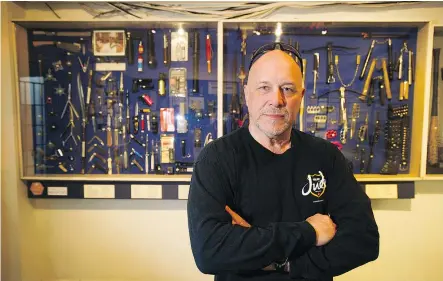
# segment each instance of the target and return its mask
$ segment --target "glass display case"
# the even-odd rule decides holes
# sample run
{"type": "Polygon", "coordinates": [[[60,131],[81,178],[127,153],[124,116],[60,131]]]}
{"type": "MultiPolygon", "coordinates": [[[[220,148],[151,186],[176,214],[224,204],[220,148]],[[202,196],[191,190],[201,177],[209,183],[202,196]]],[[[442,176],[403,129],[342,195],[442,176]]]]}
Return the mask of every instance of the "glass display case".
{"type": "Polygon", "coordinates": [[[56,178],[65,177],[80,179],[96,177],[118,179],[168,180],[189,179],[194,161],[203,147],[217,137],[217,22],[148,22],[120,23],[104,22],[94,23],[80,22],[50,23],[29,22],[17,23],[15,36],[17,60],[19,112],[21,135],[21,156],[22,178],[56,178]]]}
{"type": "Polygon", "coordinates": [[[299,116],[294,125],[295,129],[323,138],[337,146],[348,160],[358,180],[368,182],[412,181],[420,179],[423,141],[428,133],[423,125],[428,99],[432,29],[429,23],[339,23],[290,22],[239,20],[220,21],[134,22],[15,22],[16,30],[15,36],[17,81],[17,117],[19,121],[21,179],[114,181],[189,182],[194,161],[206,144],[248,123],[248,115],[243,91],[252,52],[263,44],[277,41],[290,44],[300,51],[304,67],[303,84],[306,90],[299,116]]]}
{"type": "Polygon", "coordinates": [[[403,181],[419,179],[421,151],[414,146],[420,145],[423,132],[421,122],[424,111],[425,73],[426,62],[425,58],[428,47],[427,36],[430,28],[428,24],[401,23],[315,23],[277,22],[238,22],[230,21],[223,24],[224,55],[223,68],[223,134],[228,133],[246,124],[248,117],[243,90],[252,53],[263,44],[274,42],[281,42],[289,44],[298,49],[301,54],[304,68],[303,85],[306,90],[299,115],[294,127],[306,133],[325,139],[338,147],[347,159],[359,181],[403,181]]]}
{"type": "Polygon", "coordinates": [[[443,142],[442,135],[443,129],[442,125],[443,121],[442,117],[443,107],[441,89],[442,89],[443,73],[442,63],[443,55],[442,49],[443,47],[443,26],[434,26],[433,43],[431,77],[431,95],[429,101],[430,105],[428,114],[429,120],[429,126],[426,156],[426,172],[425,179],[443,179],[443,142]]]}

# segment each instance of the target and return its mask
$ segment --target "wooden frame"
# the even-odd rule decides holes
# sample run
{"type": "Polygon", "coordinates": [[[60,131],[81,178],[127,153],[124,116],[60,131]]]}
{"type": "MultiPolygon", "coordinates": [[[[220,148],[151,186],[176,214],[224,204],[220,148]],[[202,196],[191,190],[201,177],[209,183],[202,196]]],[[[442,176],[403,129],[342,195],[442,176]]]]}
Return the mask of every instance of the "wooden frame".
{"type": "Polygon", "coordinates": [[[126,39],[125,30],[94,30],[92,34],[93,50],[94,56],[124,56],[126,53],[126,39]],[[112,38],[116,38],[116,44],[118,48],[116,48],[113,51],[110,42],[108,47],[106,44],[108,43],[102,41],[101,37],[105,39],[112,38]],[[102,46],[98,46],[97,42],[101,42],[102,46]],[[105,51],[101,50],[101,48],[108,49],[105,51]]]}
{"type": "MultiPolygon", "coordinates": [[[[443,180],[443,174],[429,174],[427,171],[427,163],[428,147],[429,139],[430,121],[432,98],[432,87],[431,83],[432,69],[432,51],[435,45],[438,40],[436,40],[436,34],[437,30],[443,31],[443,24],[431,24],[431,28],[429,42],[430,46],[428,50],[430,63],[428,71],[429,80],[428,84],[429,88],[429,95],[427,101],[427,107],[425,112],[423,125],[425,137],[423,141],[422,146],[423,154],[422,152],[421,173],[421,178],[424,180],[443,180]]],[[[440,102],[439,107],[440,112],[442,112],[443,103],[440,102]]],[[[438,44],[443,47],[443,36],[438,36],[442,38],[442,42],[438,44]]],[[[440,124],[440,128],[442,128],[442,124],[440,124]]],[[[442,96],[440,92],[440,99],[442,96]]],[[[439,77],[441,74],[439,71],[439,77]]],[[[439,118],[441,119],[442,114],[439,118]]],[[[440,129],[440,134],[442,131],[440,129]]]]}

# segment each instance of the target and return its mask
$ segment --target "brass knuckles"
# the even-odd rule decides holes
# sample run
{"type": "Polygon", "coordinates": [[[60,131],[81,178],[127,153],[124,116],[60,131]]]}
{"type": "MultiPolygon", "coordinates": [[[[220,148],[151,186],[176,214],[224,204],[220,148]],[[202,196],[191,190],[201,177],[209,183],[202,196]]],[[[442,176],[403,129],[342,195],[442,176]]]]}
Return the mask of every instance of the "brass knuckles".
{"type": "Polygon", "coordinates": [[[322,114],[331,113],[335,111],[335,107],[333,106],[307,106],[306,110],[307,114],[322,114]]]}
{"type": "Polygon", "coordinates": [[[314,118],[314,122],[318,123],[323,124],[327,122],[327,116],[325,115],[315,115],[314,118]]]}
{"type": "Polygon", "coordinates": [[[306,111],[309,114],[316,114],[320,113],[320,106],[307,106],[306,111]]]}

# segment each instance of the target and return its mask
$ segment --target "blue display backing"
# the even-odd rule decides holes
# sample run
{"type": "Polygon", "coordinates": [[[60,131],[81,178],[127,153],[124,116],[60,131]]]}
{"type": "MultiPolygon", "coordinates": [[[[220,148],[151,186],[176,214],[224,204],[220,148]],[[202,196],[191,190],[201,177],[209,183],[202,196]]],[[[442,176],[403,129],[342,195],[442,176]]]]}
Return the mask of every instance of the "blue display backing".
{"type": "MultiPolygon", "coordinates": [[[[211,133],[214,139],[217,135],[216,115],[217,109],[217,102],[216,90],[208,90],[211,83],[215,83],[217,76],[217,33],[215,28],[199,28],[200,45],[199,68],[199,79],[200,93],[192,93],[192,52],[191,43],[193,30],[185,30],[189,32],[188,61],[182,62],[171,62],[169,66],[163,65],[163,34],[167,32],[170,43],[170,33],[177,30],[166,28],[156,30],[155,37],[155,55],[158,63],[156,69],[149,69],[147,63],[147,35],[148,29],[125,29],[135,35],[139,35],[143,43],[144,49],[144,57],[143,72],[137,72],[137,51],[139,40],[134,40],[134,64],[128,64],[124,73],[124,91],[129,90],[129,99],[131,119],[130,123],[131,133],[133,132],[132,120],[136,100],[140,109],[149,108],[159,116],[160,108],[174,107],[176,115],[179,110],[177,105],[172,106],[169,94],[169,67],[187,67],[187,79],[188,99],[185,106],[188,125],[188,132],[183,134],[164,132],[175,136],[175,161],[192,163],[202,148],[207,134],[211,133]],[[134,78],[151,78],[155,90],[132,92],[132,83],[134,78]],[[191,97],[204,98],[203,118],[198,119],[189,107],[191,97]],[[209,75],[207,69],[205,48],[206,34],[210,34],[213,52],[212,71],[209,75]],[[161,97],[157,94],[159,73],[166,73],[166,96],[161,97]],[[194,128],[201,128],[201,148],[194,148],[194,128]],[[148,94],[155,103],[150,107],[138,98],[143,94],[148,94]],[[207,115],[207,106],[209,101],[215,101],[214,115],[210,119],[207,115]],[[186,140],[188,158],[183,158],[180,146],[180,140],[186,140]]],[[[81,78],[85,100],[87,91],[89,70],[94,69],[97,58],[93,56],[91,44],[92,38],[84,38],[83,42],[77,37],[61,37],[41,35],[33,35],[33,30],[28,30],[30,67],[30,76],[40,76],[38,59],[42,58],[43,77],[51,69],[57,81],[44,81],[44,96],[40,97],[45,106],[46,129],[45,127],[46,143],[42,145],[37,145],[34,131],[34,152],[39,147],[44,151],[46,156],[55,155],[55,151],[63,146],[60,136],[69,122],[69,113],[60,119],[61,114],[67,100],[68,84],[71,82],[72,96],[72,101],[78,113],[81,114],[76,79],[79,72],[81,78]],[[65,50],[52,46],[32,47],[32,41],[47,41],[50,40],[68,42],[82,42],[86,43],[86,56],[81,53],[74,53],[68,56],[65,50]],[[52,63],[58,60],[62,61],[64,69],[55,72],[52,63]],[[90,58],[88,71],[84,73],[81,68],[77,55],[84,64],[90,58]],[[55,94],[54,89],[60,85],[65,89],[65,95],[59,96],[55,94]],[[55,149],[50,149],[47,145],[49,141],[55,144],[55,149]],[[68,80],[68,71],[72,72],[72,82],[68,80]],[[66,65],[67,59],[72,62],[71,68],[66,65]],[[47,97],[52,97],[52,103],[46,103],[47,97]],[[51,130],[51,124],[56,124],[57,130],[51,130]],[[56,116],[49,116],[50,111],[55,111],[56,116]]],[[[73,151],[64,150],[64,155],[54,160],[43,161],[40,156],[36,158],[36,165],[43,164],[54,167],[42,170],[35,168],[35,174],[66,174],[58,167],[58,163],[64,163],[70,174],[80,174],[81,168],[81,142],[77,139],[77,147],[70,139],[65,148],[73,147],[73,151]],[[75,156],[75,161],[69,161],[68,156],[75,156]]],[[[106,131],[98,131],[94,134],[89,116],[86,132],[86,143],[95,135],[99,136],[105,143],[104,149],[108,151],[106,144],[106,131]]],[[[143,155],[143,159],[135,157],[144,169],[145,149],[127,137],[128,147],[128,158],[132,148],[143,155]]],[[[94,71],[91,100],[94,100],[98,111],[95,80],[103,75],[94,71]]],[[[141,173],[136,166],[129,166],[128,170],[120,169],[121,174],[145,174],[145,170],[141,173]]],[[[159,121],[159,131],[156,135],[149,131],[149,152],[152,152],[151,139],[159,142],[161,133],[159,121]]],[[[75,120],[75,135],[82,136],[81,117],[75,120]]],[[[126,124],[126,94],[125,94],[122,113],[123,124],[126,124]]],[[[120,71],[113,71],[112,75],[119,87],[120,71]]],[[[144,134],[138,133],[135,137],[145,144],[146,126],[144,134]]],[[[113,174],[116,174],[113,148],[111,154],[113,161],[113,174]]],[[[162,170],[166,171],[167,167],[174,167],[174,164],[162,164],[162,170]]],[[[38,117],[33,112],[33,126],[36,127],[38,117]]],[[[104,127],[106,127],[106,106],[103,110],[104,115],[104,127]]],[[[86,162],[95,150],[90,153],[86,153],[86,162]]],[[[85,172],[91,167],[93,161],[87,164],[85,172]]],[[[99,169],[91,173],[103,174],[99,169]]],[[[91,30],[64,30],[66,31],[93,31],[91,30]]],[[[123,147],[121,135],[118,143],[123,147]]],[[[114,130],[114,116],[111,123],[114,130]]],[[[106,168],[106,163],[100,163],[106,168]]],[[[86,145],[87,151],[90,145],[86,145]]],[[[124,153],[120,148],[120,154],[124,153]]],[[[63,30],[54,30],[58,32],[63,30]]]]}
{"type": "MultiPolygon", "coordinates": [[[[313,53],[306,54],[302,52],[319,47],[326,46],[329,41],[335,46],[355,47],[360,49],[340,51],[333,49],[333,55],[339,55],[339,71],[344,83],[349,83],[352,79],[356,66],[356,54],[361,54],[361,62],[357,77],[350,89],[361,93],[368,73],[371,61],[369,61],[364,78],[360,81],[358,77],[363,66],[366,54],[373,39],[383,43],[388,38],[392,38],[393,59],[395,63],[405,40],[409,49],[416,53],[417,37],[417,28],[384,28],[380,27],[362,28],[355,27],[351,28],[328,28],[327,35],[320,35],[322,30],[312,30],[292,28],[283,26],[283,34],[279,42],[289,43],[290,38],[293,42],[299,42],[302,58],[307,59],[304,106],[305,110],[304,119],[304,131],[309,133],[306,126],[313,121],[314,114],[306,114],[306,107],[312,105],[335,105],[335,111],[328,114],[328,125],[326,129],[316,132],[316,136],[325,138],[326,131],[332,129],[337,131],[337,137],[329,141],[339,141],[339,126],[329,124],[330,118],[339,120],[339,91],[328,94],[326,99],[310,99],[313,89],[313,53]],[[363,32],[375,37],[374,38],[362,38],[363,32]],[[287,35],[292,33],[298,35],[287,35]]],[[[375,112],[378,111],[382,127],[380,134],[379,142],[374,146],[374,156],[372,163],[371,174],[378,174],[385,162],[385,151],[384,125],[387,119],[388,99],[382,107],[378,99],[378,89],[375,93],[375,103],[369,106],[358,99],[358,95],[351,92],[346,92],[346,104],[349,130],[353,103],[360,103],[360,116],[356,125],[356,133],[353,140],[348,138],[348,142],[343,147],[342,152],[347,159],[353,162],[354,173],[360,174],[360,161],[354,161],[354,150],[356,146],[358,129],[364,122],[366,113],[369,112],[368,136],[373,132],[375,121],[375,112]]],[[[232,65],[235,55],[238,63],[242,62],[240,51],[242,39],[238,28],[225,28],[224,33],[224,54],[225,58],[224,65],[224,81],[232,82],[232,65]]],[[[334,75],[336,82],[332,84],[327,84],[327,54],[326,49],[314,51],[320,53],[319,78],[317,82],[317,97],[328,91],[338,89],[341,85],[334,65],[334,75]]],[[[394,78],[390,83],[392,95],[391,105],[395,107],[406,104],[409,106],[409,134],[408,151],[410,151],[411,130],[413,113],[414,83],[409,87],[409,100],[399,101],[399,90],[400,82],[397,78],[398,73],[394,71],[394,78]]],[[[262,31],[261,36],[249,31],[246,41],[247,45],[247,52],[245,70],[247,72],[251,56],[254,50],[267,43],[274,42],[276,37],[270,28],[266,34],[262,31]]],[[[381,68],[381,58],[388,58],[388,44],[376,44],[371,58],[378,58],[377,66],[372,77],[383,75],[381,68]]],[[[225,90],[224,99],[224,133],[230,133],[232,119],[229,114],[229,109],[232,93],[225,90]]],[[[403,80],[407,77],[407,70],[408,56],[404,53],[403,62],[404,67],[403,80]]],[[[369,151],[368,137],[360,146],[366,150],[366,158],[369,158],[369,151]]],[[[236,83],[239,90],[240,79],[236,79],[236,83]]],[[[409,173],[409,164],[408,169],[398,173],[409,173]]],[[[245,106],[244,113],[248,112],[245,106]]]]}

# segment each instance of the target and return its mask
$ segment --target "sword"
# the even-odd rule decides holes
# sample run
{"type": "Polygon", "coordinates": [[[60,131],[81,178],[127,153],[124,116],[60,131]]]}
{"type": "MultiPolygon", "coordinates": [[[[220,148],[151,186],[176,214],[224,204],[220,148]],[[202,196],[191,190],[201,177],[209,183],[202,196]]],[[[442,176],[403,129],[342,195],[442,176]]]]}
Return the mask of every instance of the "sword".
{"type": "Polygon", "coordinates": [[[82,122],[82,141],[81,139],[82,145],[82,168],[81,173],[83,174],[85,173],[86,165],[86,151],[85,147],[86,131],[86,124],[87,120],[86,116],[85,105],[83,90],[80,78],[80,73],[77,74],[77,79],[78,93],[81,110],[82,122]]]}
{"type": "Polygon", "coordinates": [[[32,31],[33,35],[39,35],[52,36],[71,37],[89,37],[91,36],[91,32],[57,32],[39,31],[32,31]]]}
{"type": "Polygon", "coordinates": [[[34,47],[47,46],[54,46],[58,48],[66,50],[73,53],[79,53],[81,50],[81,44],[79,43],[74,43],[55,41],[33,41],[32,43],[34,47]]]}

